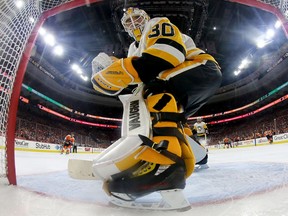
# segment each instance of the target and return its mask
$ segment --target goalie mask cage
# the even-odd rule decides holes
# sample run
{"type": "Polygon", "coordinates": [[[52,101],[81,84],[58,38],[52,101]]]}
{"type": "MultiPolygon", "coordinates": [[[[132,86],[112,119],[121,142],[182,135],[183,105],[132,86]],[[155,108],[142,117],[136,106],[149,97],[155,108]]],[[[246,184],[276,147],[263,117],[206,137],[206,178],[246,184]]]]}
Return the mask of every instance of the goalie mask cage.
{"type": "MultiPolygon", "coordinates": [[[[9,184],[17,185],[16,177],[14,153],[16,121],[16,117],[18,108],[18,103],[23,79],[33,46],[37,36],[38,30],[47,18],[56,14],[78,7],[94,3],[101,2],[101,0],[13,0],[1,0],[0,5],[0,93],[0,98],[1,102],[0,107],[0,178],[8,180],[9,184]],[[22,8],[16,3],[23,2],[22,8]]],[[[253,0],[229,0],[229,1],[259,8],[275,14],[282,23],[286,36],[288,31],[287,23],[288,9],[288,0],[265,0],[261,1],[253,0]]]]}

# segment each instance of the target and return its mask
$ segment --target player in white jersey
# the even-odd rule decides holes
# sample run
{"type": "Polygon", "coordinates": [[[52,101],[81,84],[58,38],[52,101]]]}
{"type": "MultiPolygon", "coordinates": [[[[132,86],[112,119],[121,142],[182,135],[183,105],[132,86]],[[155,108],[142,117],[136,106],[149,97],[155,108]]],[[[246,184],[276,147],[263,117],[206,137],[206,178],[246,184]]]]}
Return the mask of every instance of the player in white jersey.
{"type": "MultiPolygon", "coordinates": [[[[94,89],[101,93],[112,96],[117,95],[127,86],[136,84],[140,86],[144,84],[144,88],[141,92],[150,116],[149,121],[145,126],[149,128],[149,134],[133,134],[134,129],[141,126],[140,115],[142,110],[138,99],[129,102],[128,106],[130,110],[128,115],[122,118],[128,118],[128,132],[122,130],[122,138],[96,159],[93,164],[93,175],[105,180],[106,190],[110,195],[123,201],[132,201],[147,194],[157,191],[162,193],[184,189],[186,180],[193,172],[195,164],[195,157],[187,141],[183,126],[188,117],[200,109],[215,92],[221,84],[221,72],[217,62],[213,57],[197,47],[191,38],[183,33],[166,17],[162,17],[150,19],[146,12],[137,8],[128,8],[121,20],[124,28],[135,41],[130,45],[127,58],[118,59],[112,58],[101,52],[92,62],[93,75],[91,79],[94,89]],[[124,154],[135,147],[140,146],[131,155],[124,154]],[[102,168],[108,159],[107,168],[102,168]],[[124,148],[129,145],[133,147],[124,148]]],[[[175,199],[169,205],[183,207],[183,202],[178,200],[178,205],[175,199]]]]}
{"type": "Polygon", "coordinates": [[[201,117],[197,117],[197,121],[198,122],[194,123],[194,127],[193,129],[196,133],[196,137],[197,141],[207,149],[207,135],[209,132],[208,133],[208,128],[206,124],[202,119],[201,117]]]}

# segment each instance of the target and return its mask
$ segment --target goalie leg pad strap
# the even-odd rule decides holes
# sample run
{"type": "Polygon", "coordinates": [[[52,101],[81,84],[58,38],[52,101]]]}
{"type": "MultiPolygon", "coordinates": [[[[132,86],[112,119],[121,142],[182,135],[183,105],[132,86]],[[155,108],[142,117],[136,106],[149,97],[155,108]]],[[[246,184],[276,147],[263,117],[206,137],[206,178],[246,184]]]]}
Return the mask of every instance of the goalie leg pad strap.
{"type": "MultiPolygon", "coordinates": [[[[153,134],[153,141],[155,144],[155,148],[157,148],[157,144],[164,140],[168,141],[167,151],[183,159],[186,167],[186,177],[190,176],[194,170],[195,162],[195,158],[193,152],[188,144],[187,140],[181,127],[181,122],[178,121],[182,119],[181,113],[179,113],[177,103],[173,95],[169,93],[161,93],[150,96],[147,96],[146,102],[148,109],[152,114],[152,118],[153,126],[152,124],[153,134]]],[[[141,158],[145,161],[145,156],[141,158]]]]}
{"type": "Polygon", "coordinates": [[[147,109],[146,104],[142,96],[142,91],[140,91],[140,94],[130,95],[123,95],[119,96],[120,99],[123,105],[123,115],[122,128],[121,135],[122,137],[110,146],[97,157],[93,162],[93,175],[100,179],[107,180],[111,179],[111,176],[120,173],[129,169],[139,162],[141,159],[140,155],[150,155],[146,157],[146,161],[150,162],[158,163],[162,162],[165,164],[170,164],[174,163],[174,162],[153,149],[142,145],[143,142],[138,135],[140,134],[148,138],[151,130],[150,125],[150,115],[147,109]]]}

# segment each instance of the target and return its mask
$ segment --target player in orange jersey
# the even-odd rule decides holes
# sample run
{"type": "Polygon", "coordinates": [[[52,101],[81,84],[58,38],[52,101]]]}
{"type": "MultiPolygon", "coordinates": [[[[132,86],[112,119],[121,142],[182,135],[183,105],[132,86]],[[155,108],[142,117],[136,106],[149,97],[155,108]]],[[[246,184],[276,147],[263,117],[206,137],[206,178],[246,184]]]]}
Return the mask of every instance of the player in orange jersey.
{"type": "Polygon", "coordinates": [[[73,146],[75,142],[74,133],[71,133],[71,135],[69,134],[65,137],[63,147],[61,151],[61,153],[62,155],[65,151],[67,155],[68,153],[69,155],[71,147],[73,146]]]}
{"type": "Polygon", "coordinates": [[[264,134],[266,137],[270,145],[271,144],[273,143],[273,134],[272,130],[268,130],[264,132],[264,134]]]}

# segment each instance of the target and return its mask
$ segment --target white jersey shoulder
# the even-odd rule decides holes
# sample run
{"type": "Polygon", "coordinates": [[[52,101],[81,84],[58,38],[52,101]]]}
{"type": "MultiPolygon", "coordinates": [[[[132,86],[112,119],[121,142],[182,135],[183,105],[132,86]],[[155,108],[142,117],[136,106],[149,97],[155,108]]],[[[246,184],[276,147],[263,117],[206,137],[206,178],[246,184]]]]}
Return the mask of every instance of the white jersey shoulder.
{"type": "Polygon", "coordinates": [[[182,38],[187,50],[188,51],[194,49],[196,49],[196,46],[192,38],[191,37],[187,35],[182,33],[182,38]]]}

